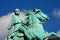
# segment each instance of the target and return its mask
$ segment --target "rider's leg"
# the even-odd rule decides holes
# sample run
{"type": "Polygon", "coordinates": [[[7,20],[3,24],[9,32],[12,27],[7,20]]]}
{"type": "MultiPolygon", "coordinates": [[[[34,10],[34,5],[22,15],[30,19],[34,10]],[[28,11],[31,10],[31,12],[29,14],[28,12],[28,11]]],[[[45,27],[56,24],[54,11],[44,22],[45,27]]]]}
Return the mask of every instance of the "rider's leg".
{"type": "Polygon", "coordinates": [[[24,32],[25,36],[29,39],[27,40],[32,40],[32,37],[28,31],[24,32]]]}

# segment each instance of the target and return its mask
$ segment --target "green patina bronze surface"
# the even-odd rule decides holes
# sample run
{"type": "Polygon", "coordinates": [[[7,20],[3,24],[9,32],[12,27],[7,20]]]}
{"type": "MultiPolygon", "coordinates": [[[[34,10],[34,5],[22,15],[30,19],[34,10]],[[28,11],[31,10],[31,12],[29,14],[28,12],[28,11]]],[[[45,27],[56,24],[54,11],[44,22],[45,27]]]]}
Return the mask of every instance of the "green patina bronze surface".
{"type": "Polygon", "coordinates": [[[52,35],[56,35],[55,36],[60,38],[60,35],[56,34],[57,33],[52,32],[48,34],[46,34],[44,29],[43,26],[42,21],[44,23],[48,21],[49,17],[42,12],[42,11],[38,9],[34,9],[32,10],[27,12],[26,16],[27,16],[25,20],[27,21],[24,23],[28,23],[29,30],[33,37],[34,38],[36,38],[40,40],[45,40],[43,39],[47,38],[52,35]]]}
{"type": "Polygon", "coordinates": [[[53,35],[55,35],[55,36],[60,38],[60,35],[57,34],[53,32],[46,34],[44,28],[43,29],[43,24],[47,22],[49,19],[50,18],[39,9],[35,9],[28,11],[27,12],[25,16],[26,16],[26,17],[24,21],[19,18],[20,10],[18,9],[16,9],[14,13],[16,14],[12,16],[11,19],[8,29],[9,31],[12,27],[13,25],[14,27],[14,32],[9,35],[6,39],[7,40],[44,40],[49,37],[53,35]]]}

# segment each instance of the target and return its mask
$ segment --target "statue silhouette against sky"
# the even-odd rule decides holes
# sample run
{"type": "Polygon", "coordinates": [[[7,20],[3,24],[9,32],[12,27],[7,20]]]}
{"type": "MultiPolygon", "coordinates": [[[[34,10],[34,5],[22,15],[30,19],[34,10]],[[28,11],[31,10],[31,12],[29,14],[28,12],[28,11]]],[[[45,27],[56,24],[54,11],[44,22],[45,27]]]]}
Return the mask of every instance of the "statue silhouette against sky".
{"type": "Polygon", "coordinates": [[[15,15],[12,15],[8,28],[9,31],[14,25],[14,31],[8,36],[6,40],[45,40],[47,38],[53,35],[54,35],[59,38],[60,38],[60,35],[57,34],[53,32],[46,34],[44,28],[43,27],[43,23],[46,23],[49,19],[50,18],[39,9],[35,9],[27,11],[26,16],[25,14],[26,17],[24,21],[20,19],[19,14],[20,14],[20,10],[19,9],[15,9],[14,14],[15,15]],[[25,38],[24,39],[24,37],[25,37],[25,38]],[[26,39],[26,38],[27,38],[28,39],[26,39]]]}

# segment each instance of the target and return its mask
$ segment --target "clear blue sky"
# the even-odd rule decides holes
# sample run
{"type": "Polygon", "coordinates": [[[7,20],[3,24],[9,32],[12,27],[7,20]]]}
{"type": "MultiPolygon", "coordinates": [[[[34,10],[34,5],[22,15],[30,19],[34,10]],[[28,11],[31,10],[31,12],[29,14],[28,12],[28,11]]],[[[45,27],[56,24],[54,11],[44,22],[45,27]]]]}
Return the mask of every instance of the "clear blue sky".
{"type": "Polygon", "coordinates": [[[6,13],[13,12],[15,8],[17,8],[22,9],[20,10],[26,9],[39,8],[40,9],[50,17],[50,20],[46,23],[44,27],[46,31],[47,30],[49,32],[54,31],[55,32],[59,30],[60,30],[60,19],[59,18],[55,18],[52,14],[54,8],[60,9],[60,0],[0,0],[0,17],[6,15],[8,14],[6,13]]]}

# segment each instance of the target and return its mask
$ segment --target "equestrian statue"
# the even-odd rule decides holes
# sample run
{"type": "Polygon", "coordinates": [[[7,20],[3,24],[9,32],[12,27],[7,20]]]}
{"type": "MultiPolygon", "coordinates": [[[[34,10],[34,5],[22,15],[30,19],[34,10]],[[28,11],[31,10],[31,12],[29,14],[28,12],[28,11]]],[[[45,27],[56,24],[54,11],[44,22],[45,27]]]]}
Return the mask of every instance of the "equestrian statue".
{"type": "Polygon", "coordinates": [[[23,20],[25,21],[21,20],[22,19],[18,16],[20,15],[20,10],[19,9],[15,9],[14,14],[15,15],[12,15],[8,28],[8,30],[11,30],[12,27],[14,27],[14,31],[5,39],[8,40],[46,40],[44,39],[48,38],[53,35],[59,38],[60,38],[60,35],[57,34],[53,32],[46,34],[46,31],[44,29],[43,24],[47,22],[49,19],[49,17],[39,9],[26,10],[28,11],[25,13],[25,17],[27,17],[23,20]]]}

